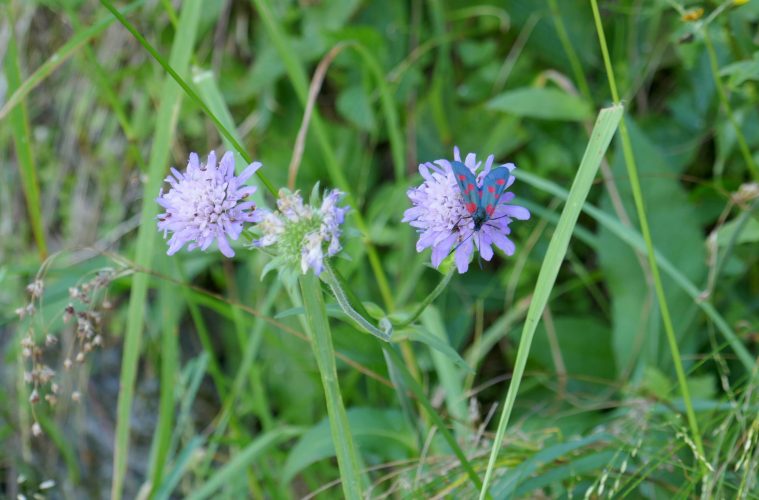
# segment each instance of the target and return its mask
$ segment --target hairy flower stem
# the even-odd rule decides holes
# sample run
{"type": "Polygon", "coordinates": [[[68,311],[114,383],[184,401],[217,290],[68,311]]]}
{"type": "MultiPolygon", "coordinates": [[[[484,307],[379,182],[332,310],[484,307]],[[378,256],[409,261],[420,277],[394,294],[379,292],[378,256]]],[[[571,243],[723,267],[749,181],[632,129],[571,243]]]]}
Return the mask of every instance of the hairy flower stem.
{"type": "Polygon", "coordinates": [[[386,342],[390,342],[392,334],[392,326],[388,320],[380,320],[381,329],[374,326],[362,315],[353,308],[334,271],[327,258],[324,261],[324,272],[322,276],[325,281],[330,287],[340,307],[346,315],[365,331],[386,342]]]}
{"type": "Polygon", "coordinates": [[[353,440],[339,385],[335,360],[335,354],[321,289],[317,276],[310,272],[301,276],[299,280],[308,331],[312,347],[322,381],[330,423],[330,427],[339,467],[343,492],[347,499],[362,499],[361,462],[353,440]]]}

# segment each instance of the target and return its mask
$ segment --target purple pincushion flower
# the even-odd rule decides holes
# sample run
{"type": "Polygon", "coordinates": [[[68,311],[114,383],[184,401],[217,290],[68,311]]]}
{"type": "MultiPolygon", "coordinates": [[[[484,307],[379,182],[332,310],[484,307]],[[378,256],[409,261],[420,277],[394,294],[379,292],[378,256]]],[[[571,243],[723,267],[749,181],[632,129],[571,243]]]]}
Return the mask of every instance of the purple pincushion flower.
{"type": "Polygon", "coordinates": [[[243,223],[257,222],[260,218],[253,202],[244,200],[256,191],[256,187],[243,184],[262,166],[258,161],[247,166],[239,176],[235,176],[235,163],[233,153],[226,152],[217,166],[215,152],[209,152],[207,163],[202,165],[197,154],[191,152],[186,172],[182,173],[174,168],[165,180],[171,186],[167,194],[161,190],[156,201],[165,209],[165,213],[158,215],[158,229],[164,232],[165,239],[170,231],[168,255],[173,255],[186,244],[189,251],[198,248],[205,250],[216,240],[222,254],[231,259],[235,254],[227,239],[237,240],[243,229],[243,223]]]}
{"type": "MultiPolygon", "coordinates": [[[[531,216],[525,207],[509,204],[514,198],[514,193],[506,192],[502,195],[493,213],[484,225],[475,232],[473,219],[465,205],[465,201],[454,177],[450,161],[445,159],[435,161],[420,164],[419,169],[424,181],[420,186],[407,190],[413,206],[406,210],[402,221],[407,222],[419,232],[416,248],[419,253],[428,247],[432,248],[431,263],[436,269],[452,250],[456,253],[454,259],[460,274],[466,272],[475,247],[486,262],[493,258],[493,244],[508,255],[513,255],[516,246],[507,236],[511,231],[509,225],[513,219],[526,220],[531,216]]],[[[480,170],[481,162],[477,162],[475,154],[471,153],[462,161],[458,147],[454,151],[454,160],[463,163],[476,176],[478,187],[482,187],[482,180],[490,171],[493,166],[494,155],[489,156],[480,170]]],[[[495,168],[508,168],[510,172],[516,168],[514,164],[508,163],[495,168]]],[[[506,184],[507,189],[515,181],[512,174],[506,184]]]]}

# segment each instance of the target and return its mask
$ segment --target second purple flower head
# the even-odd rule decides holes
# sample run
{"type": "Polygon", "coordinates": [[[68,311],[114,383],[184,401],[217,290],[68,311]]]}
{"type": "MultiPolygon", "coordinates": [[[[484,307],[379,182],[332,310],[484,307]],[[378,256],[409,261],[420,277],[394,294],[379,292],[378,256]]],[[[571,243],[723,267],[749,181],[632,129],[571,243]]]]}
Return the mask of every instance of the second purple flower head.
{"type": "MultiPolygon", "coordinates": [[[[467,209],[464,196],[456,181],[450,161],[445,158],[421,164],[418,169],[425,181],[419,186],[409,189],[408,194],[413,206],[406,210],[402,220],[418,230],[419,236],[416,247],[418,252],[432,247],[432,265],[436,268],[454,250],[456,266],[460,274],[466,272],[475,248],[487,262],[493,258],[493,244],[508,255],[513,255],[516,246],[508,237],[511,231],[509,225],[513,219],[526,220],[530,217],[529,211],[521,206],[510,204],[516,196],[511,192],[504,192],[486,222],[476,230],[471,212],[467,209]]],[[[482,181],[493,168],[504,168],[513,171],[516,167],[511,163],[493,167],[494,155],[489,156],[483,164],[477,161],[475,154],[470,153],[462,160],[458,147],[454,149],[454,160],[462,163],[475,176],[477,184],[476,189],[483,189],[482,181]]],[[[515,180],[514,175],[509,175],[505,185],[507,190],[515,180]]]]}

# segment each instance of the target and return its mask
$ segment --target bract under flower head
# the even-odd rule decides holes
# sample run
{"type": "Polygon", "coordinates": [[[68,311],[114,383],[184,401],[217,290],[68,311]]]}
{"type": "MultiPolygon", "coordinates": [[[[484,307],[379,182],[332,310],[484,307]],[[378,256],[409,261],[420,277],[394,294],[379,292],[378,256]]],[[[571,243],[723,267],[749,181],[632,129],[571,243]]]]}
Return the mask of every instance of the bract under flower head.
{"type": "Polygon", "coordinates": [[[298,268],[304,274],[311,268],[318,276],[325,268],[323,263],[325,251],[327,256],[332,256],[341,250],[339,239],[345,214],[350,208],[337,205],[344,195],[339,190],[333,190],[326,193],[319,208],[304,203],[299,192],[292,193],[282,188],[279,193],[276,212],[265,213],[257,227],[261,232],[261,238],[254,242],[255,247],[276,247],[278,255],[290,268],[298,268]]]}
{"type": "MultiPolygon", "coordinates": [[[[413,206],[406,210],[402,221],[416,228],[419,235],[416,247],[418,253],[431,246],[432,250],[431,262],[435,269],[454,250],[454,259],[459,273],[467,272],[475,246],[485,261],[490,261],[493,256],[492,244],[508,255],[514,254],[515,245],[507,236],[511,231],[509,225],[513,219],[527,220],[531,215],[525,207],[509,204],[516,196],[510,192],[504,192],[490,219],[475,232],[471,214],[466,210],[464,199],[454,177],[450,161],[445,158],[436,161],[420,164],[419,169],[424,181],[420,186],[409,189],[407,193],[413,206]]],[[[489,156],[483,164],[477,161],[475,154],[471,153],[462,160],[457,146],[454,150],[454,160],[463,163],[476,176],[478,187],[482,187],[482,180],[493,168],[494,155],[489,156]]],[[[494,168],[508,168],[511,172],[516,168],[514,164],[508,163],[494,168]]],[[[506,188],[510,187],[515,179],[513,175],[508,178],[506,188]]]]}
{"type": "Polygon", "coordinates": [[[167,194],[161,190],[156,200],[166,211],[158,216],[158,229],[164,232],[164,239],[170,232],[168,255],[174,254],[186,244],[189,251],[198,248],[205,251],[215,240],[222,254],[231,259],[235,254],[227,239],[237,240],[243,229],[243,223],[257,222],[261,215],[256,211],[254,201],[243,201],[256,191],[256,187],[243,184],[262,166],[258,161],[247,166],[239,176],[234,176],[235,164],[232,152],[226,152],[217,166],[216,154],[212,151],[208,156],[206,164],[201,164],[197,154],[191,153],[186,170],[183,174],[174,168],[165,180],[171,186],[167,194]]]}

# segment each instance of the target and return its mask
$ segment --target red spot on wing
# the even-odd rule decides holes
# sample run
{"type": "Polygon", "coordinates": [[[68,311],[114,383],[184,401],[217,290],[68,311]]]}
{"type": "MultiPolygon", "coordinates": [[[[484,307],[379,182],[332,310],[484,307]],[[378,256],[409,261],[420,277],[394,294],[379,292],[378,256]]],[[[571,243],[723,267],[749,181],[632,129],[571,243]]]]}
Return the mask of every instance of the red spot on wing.
{"type": "Polygon", "coordinates": [[[476,204],[472,202],[470,202],[465,205],[466,210],[471,214],[474,214],[477,208],[476,204]]]}
{"type": "Polygon", "coordinates": [[[483,191],[480,190],[479,192],[479,196],[481,199],[483,195],[483,191]]]}
{"type": "Polygon", "coordinates": [[[485,209],[488,216],[492,216],[492,215],[494,212],[494,208],[492,204],[488,204],[485,209]]]}
{"type": "Polygon", "coordinates": [[[469,192],[473,190],[474,189],[474,185],[470,183],[469,183],[467,187],[467,192],[469,192]]]}
{"type": "Polygon", "coordinates": [[[465,181],[466,180],[466,176],[464,175],[460,175],[458,176],[461,181],[465,181]]]}
{"type": "Polygon", "coordinates": [[[496,182],[498,185],[504,185],[506,182],[506,180],[504,179],[497,179],[496,182]]]}
{"type": "Polygon", "coordinates": [[[488,186],[487,188],[490,193],[493,194],[495,193],[495,187],[493,186],[488,186]]]}

